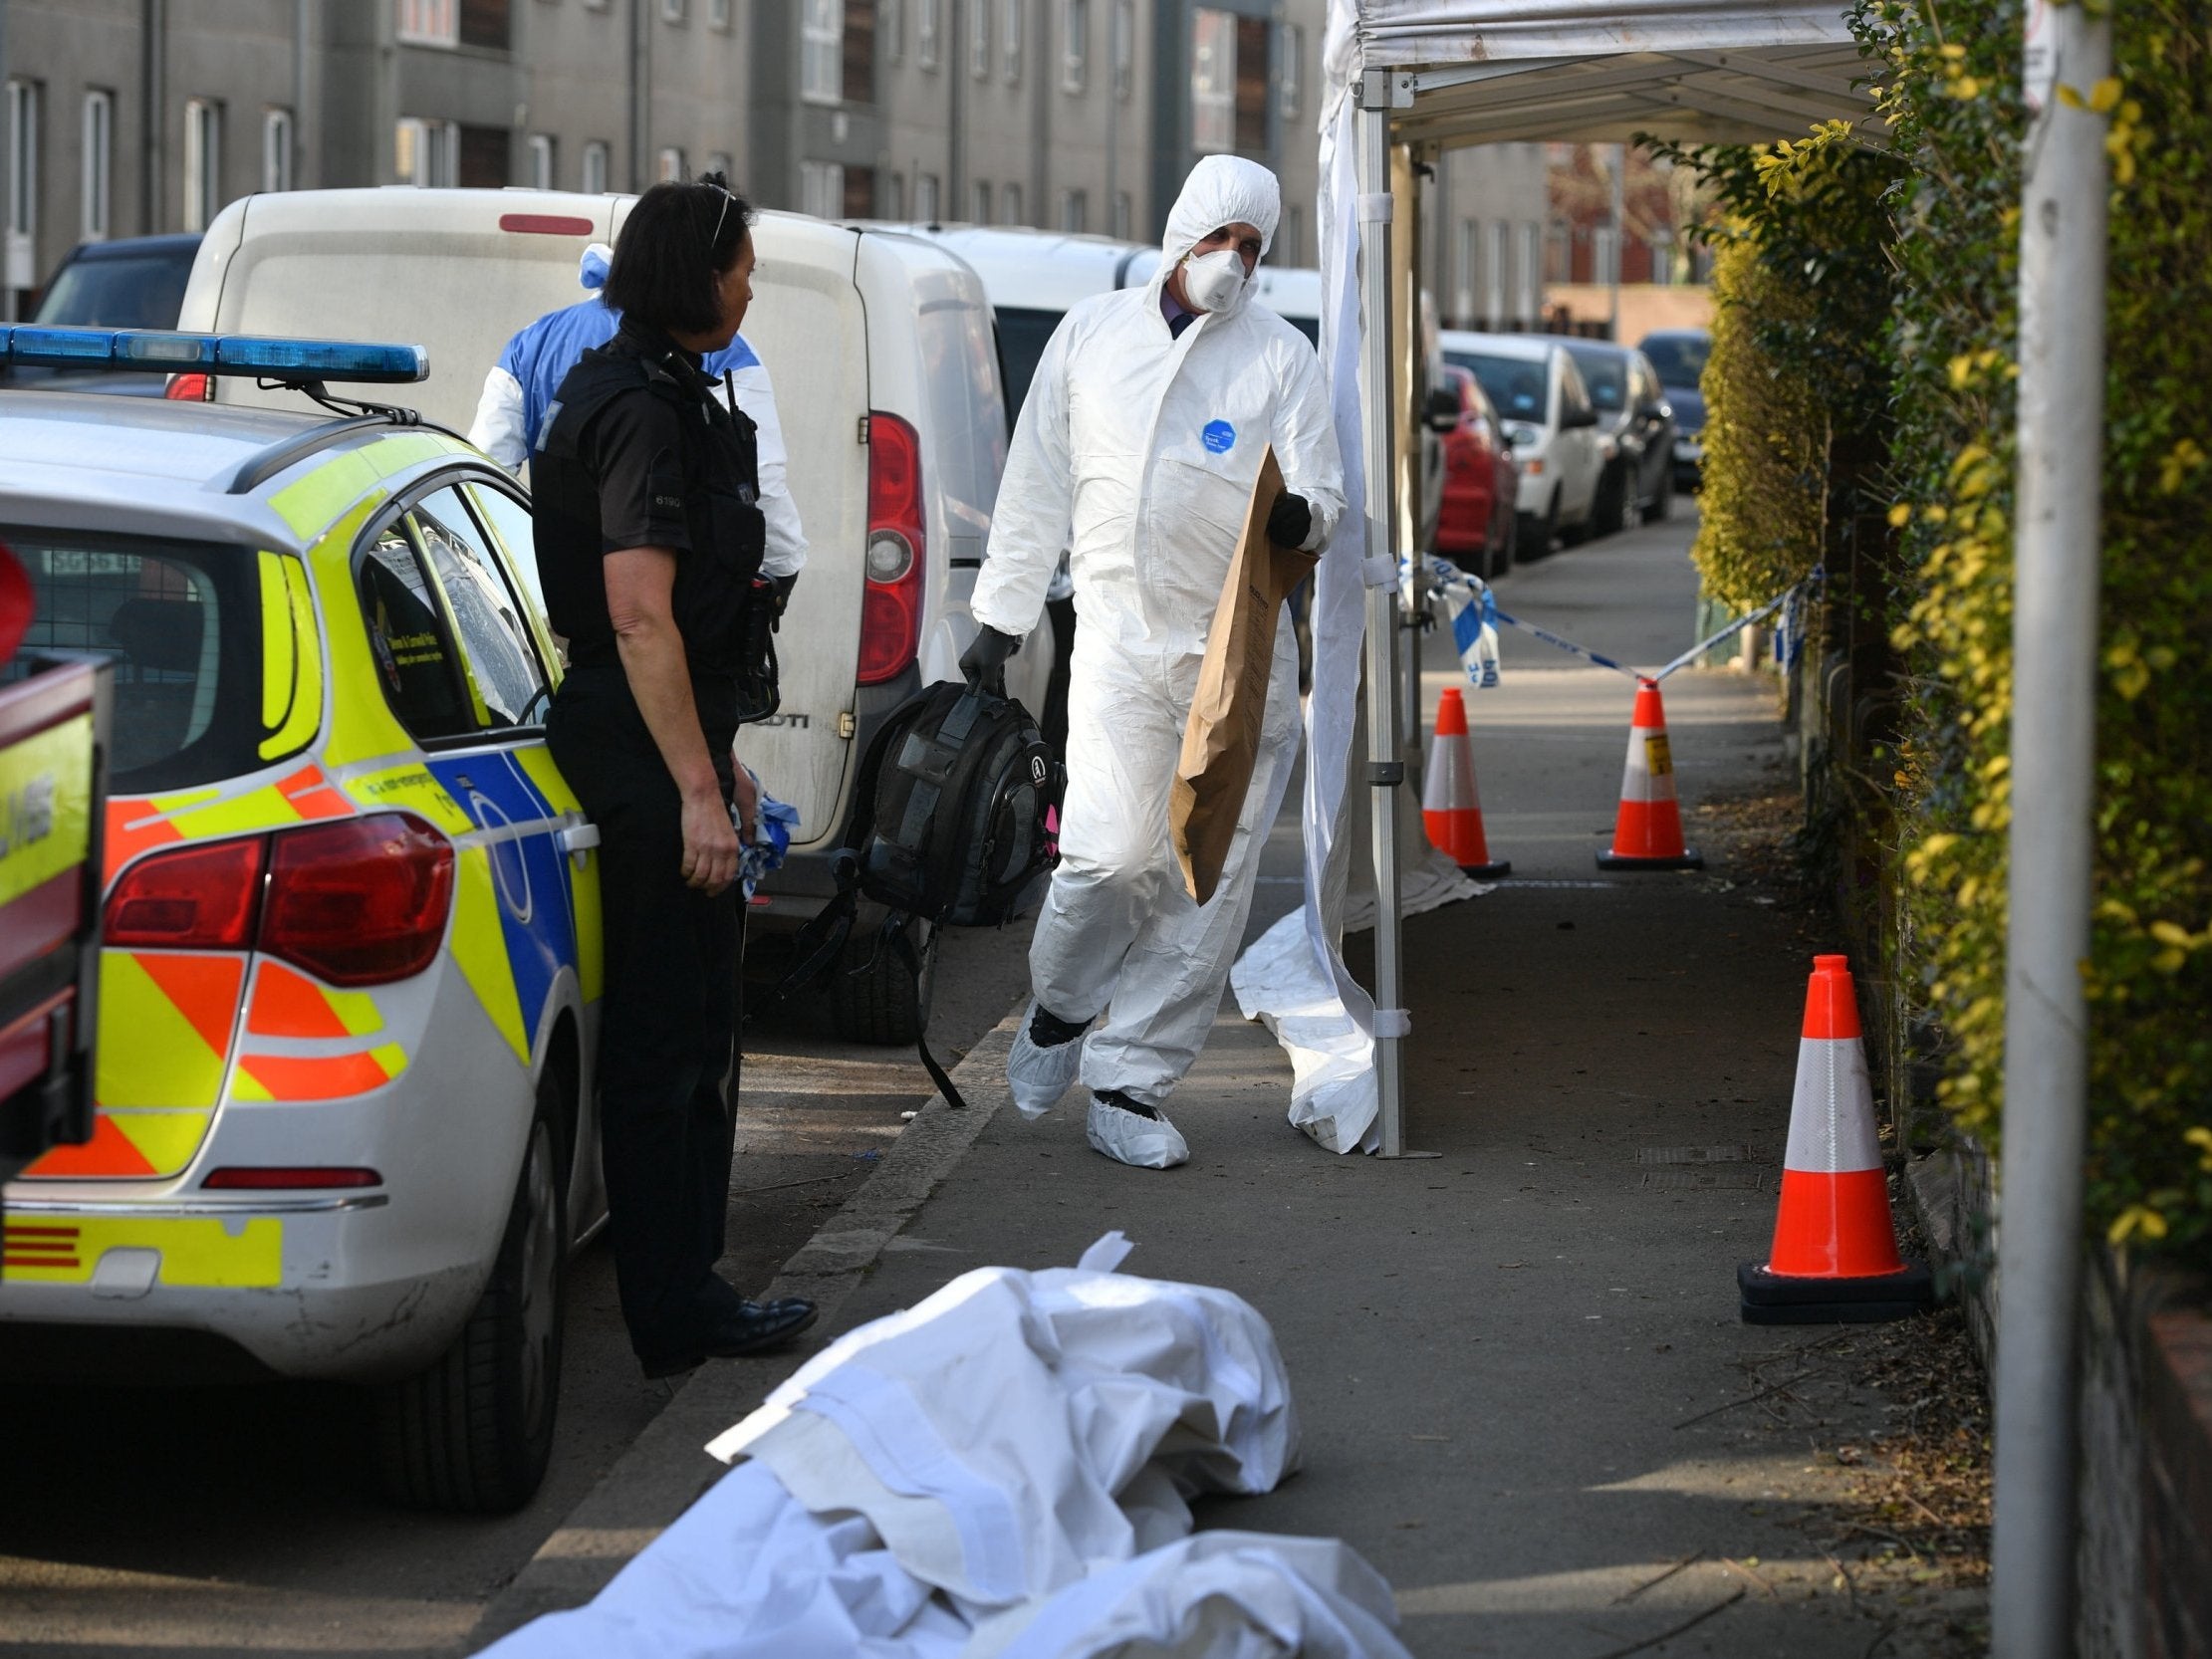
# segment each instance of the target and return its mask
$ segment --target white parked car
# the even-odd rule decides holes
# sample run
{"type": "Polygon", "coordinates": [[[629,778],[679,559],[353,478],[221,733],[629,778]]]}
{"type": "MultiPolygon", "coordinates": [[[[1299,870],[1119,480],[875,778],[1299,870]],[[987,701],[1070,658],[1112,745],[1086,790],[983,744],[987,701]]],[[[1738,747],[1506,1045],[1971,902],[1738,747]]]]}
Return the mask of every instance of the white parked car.
{"type": "MultiPolygon", "coordinates": [[[[957,659],[974,633],[966,602],[985,550],[1008,429],[985,289],[959,257],[920,238],[770,211],[754,227],[759,264],[744,333],[771,374],[790,457],[788,481],[811,547],[780,632],[781,712],[741,733],[740,750],[774,795],[798,807],[802,826],[789,863],[767,881],[751,915],[754,933],[793,933],[835,893],[829,856],[844,843],[860,755],[880,721],[923,684],[958,677],[957,659]]],[[[185,298],[181,328],[413,342],[428,349],[430,377],[401,398],[439,426],[466,432],[489,368],[513,333],[540,315],[583,299],[576,272],[587,243],[614,240],[632,198],[521,190],[396,188],[257,194],[230,204],[207,231],[185,298]]],[[[927,996],[862,925],[870,971],[827,975],[834,1017],[844,1035],[872,1042],[910,1041],[926,1012],[927,996]]],[[[1041,708],[1053,663],[1049,636],[1009,663],[1009,690],[1041,708]]],[[[271,401],[248,383],[219,381],[217,401],[271,401]]]]}
{"type": "Polygon", "coordinates": [[[1604,464],[1598,413],[1574,360],[1557,339],[1540,335],[1496,335],[1446,330],[1439,338],[1444,359],[1472,371],[1498,411],[1520,470],[1516,551],[1523,561],[1544,556],[1556,539],[1572,545],[1590,535],[1604,464]]]}

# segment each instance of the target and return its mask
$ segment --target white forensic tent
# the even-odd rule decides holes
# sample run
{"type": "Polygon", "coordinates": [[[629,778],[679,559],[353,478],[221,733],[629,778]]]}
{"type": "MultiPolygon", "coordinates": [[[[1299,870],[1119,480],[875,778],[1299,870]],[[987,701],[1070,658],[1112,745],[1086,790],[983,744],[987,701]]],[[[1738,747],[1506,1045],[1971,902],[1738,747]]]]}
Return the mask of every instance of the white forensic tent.
{"type": "MultiPolygon", "coordinates": [[[[1300,1090],[1320,1074],[1339,1098],[1337,1145],[1405,1152],[1399,1046],[1410,1030],[1400,993],[1400,821],[1417,712],[1399,708],[1399,407],[1392,380],[1411,365],[1393,347],[1391,234],[1406,188],[1405,152],[1511,140],[1620,141],[1642,133],[1700,143],[1800,137],[1815,122],[1847,119],[1869,143],[1884,137],[1860,83],[1880,67],[1857,53],[1841,0],[1330,0],[1319,212],[1325,291],[1322,340],[1351,499],[1366,511],[1347,516],[1316,580],[1314,688],[1307,728],[1305,978],[1271,1007],[1266,986],[1237,985],[1246,1013],[1268,1017],[1298,1066],[1300,1090]],[[1346,972],[1340,951],[1345,901],[1347,793],[1355,781],[1371,790],[1377,940],[1373,998],[1346,972]],[[1351,777],[1364,649],[1366,776],[1351,777]]],[[[2088,1017],[2078,964],[2088,956],[2092,842],[2098,521],[2102,460],[2107,119],[2083,96],[2111,72],[2109,11],[2028,0],[2021,55],[2031,127],[2021,213],[2013,738],[2013,794],[2042,806],[2011,824],[2001,1278],[2007,1330],[1997,1382],[1994,1652],[2055,1658],[2072,1650],[2076,1372],[2088,1017]]],[[[1276,966],[1292,958],[1276,931],[1276,966]]]]}

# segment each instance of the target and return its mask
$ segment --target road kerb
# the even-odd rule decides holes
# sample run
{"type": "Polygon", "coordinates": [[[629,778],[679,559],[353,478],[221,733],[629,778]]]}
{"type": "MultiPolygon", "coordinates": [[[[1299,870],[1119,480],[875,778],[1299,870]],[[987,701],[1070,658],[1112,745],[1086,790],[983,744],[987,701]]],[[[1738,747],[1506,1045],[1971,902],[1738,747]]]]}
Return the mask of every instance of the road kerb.
{"type": "Polygon", "coordinates": [[[786,1263],[764,1298],[806,1297],[823,1310],[812,1338],[791,1350],[758,1358],[710,1362],[691,1374],[665,1407],[486,1608],[463,1651],[472,1652],[542,1614],[586,1602],[725,1472],[702,1450],[707,1441],[749,1413],[835,1331],[839,1309],[890,1240],[903,1228],[1007,1100],[1004,1061],[1027,1004],[1025,996],[950,1072],[970,1107],[956,1111],[934,1094],[901,1132],[862,1187],[786,1263]]]}

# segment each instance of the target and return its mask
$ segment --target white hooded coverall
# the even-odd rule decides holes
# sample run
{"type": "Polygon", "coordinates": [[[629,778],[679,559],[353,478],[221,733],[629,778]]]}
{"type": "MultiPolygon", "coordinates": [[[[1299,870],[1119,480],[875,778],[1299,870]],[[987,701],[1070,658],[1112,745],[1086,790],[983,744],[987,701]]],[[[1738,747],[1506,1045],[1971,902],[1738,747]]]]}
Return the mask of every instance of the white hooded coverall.
{"type": "Polygon", "coordinates": [[[1066,1021],[1106,1018],[1089,1036],[1080,1075],[1085,1086],[1160,1105],[1203,1048],[1248,912],[1260,848],[1298,744],[1296,642],[1287,620],[1279,625],[1261,746],[1241,819],[1215,896],[1201,908],[1186,893],[1171,849],[1169,796],[1210,625],[1265,451],[1272,444],[1288,490],[1309,502],[1314,526],[1307,547],[1324,547],[1345,506],[1341,464],[1318,356],[1309,341],[1282,318],[1249,303],[1253,285],[1173,338],[1161,307],[1162,286],[1197,241],[1231,222],[1251,223],[1270,242],[1279,218],[1279,185],[1263,166],[1217,154],[1194,167],[1168,219],[1160,268],[1146,288],[1096,296],[1071,309],[1047,346],[1015,432],[971,608],[977,622],[1019,636],[1034,628],[1062,550],[1069,549],[1079,623],[1073,660],[1059,861],[1031,949],[1032,990],[1042,1007],[1066,1021]]]}

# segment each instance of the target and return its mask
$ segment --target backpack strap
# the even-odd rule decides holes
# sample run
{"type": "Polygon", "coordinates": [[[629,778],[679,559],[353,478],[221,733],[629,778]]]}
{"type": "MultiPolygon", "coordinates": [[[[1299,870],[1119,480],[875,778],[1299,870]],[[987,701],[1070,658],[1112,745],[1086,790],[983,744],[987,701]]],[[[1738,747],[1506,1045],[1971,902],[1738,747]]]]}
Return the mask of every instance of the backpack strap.
{"type": "MultiPolygon", "coordinates": [[[[905,925],[909,917],[895,910],[887,919],[882,937],[909,972],[918,993],[923,971],[923,953],[917,951],[905,925]]],[[[966,1109],[967,1103],[948,1073],[928,1050],[925,1021],[917,1032],[915,1047],[919,1060],[950,1108],[966,1109]]],[[[937,948],[938,931],[933,928],[925,953],[933,956],[937,948]]]]}

